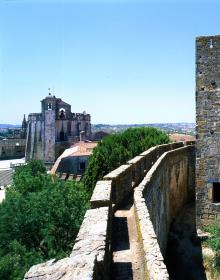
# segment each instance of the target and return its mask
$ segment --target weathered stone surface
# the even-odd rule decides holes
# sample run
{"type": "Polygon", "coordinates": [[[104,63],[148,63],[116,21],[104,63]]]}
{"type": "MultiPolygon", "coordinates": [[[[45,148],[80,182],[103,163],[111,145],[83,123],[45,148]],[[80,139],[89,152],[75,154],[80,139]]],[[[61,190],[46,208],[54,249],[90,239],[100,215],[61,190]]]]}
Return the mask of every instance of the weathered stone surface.
{"type": "Polygon", "coordinates": [[[133,187],[137,185],[141,181],[143,177],[146,173],[145,163],[145,159],[144,156],[136,156],[136,157],[129,161],[127,163],[133,166],[132,175],[132,183],[133,187]]]}
{"type": "Polygon", "coordinates": [[[103,179],[106,180],[112,180],[112,203],[116,205],[120,203],[124,198],[127,195],[132,191],[133,185],[132,171],[133,169],[132,165],[126,164],[128,165],[123,165],[106,175],[103,179]]]}
{"type": "Polygon", "coordinates": [[[56,262],[55,260],[51,260],[43,264],[33,266],[25,276],[25,279],[34,280],[74,280],[92,280],[94,276],[94,270],[96,259],[96,254],[91,254],[89,255],[81,255],[80,257],[76,256],[63,259],[56,262]]]}
{"type": "Polygon", "coordinates": [[[134,195],[134,202],[136,213],[136,219],[139,226],[139,235],[143,243],[143,247],[146,263],[146,271],[150,279],[169,279],[169,277],[163,259],[163,255],[165,252],[170,224],[176,216],[188,199],[193,196],[194,176],[194,150],[192,146],[188,146],[164,153],[152,167],[143,180],[135,190],[134,195]]]}
{"type": "Polygon", "coordinates": [[[111,189],[112,181],[98,181],[93,192],[92,196],[90,200],[91,206],[92,209],[101,207],[110,206],[111,204],[111,189]]]}
{"type": "Polygon", "coordinates": [[[213,222],[220,213],[220,207],[219,209],[213,206],[213,193],[212,191],[214,182],[219,182],[220,174],[220,111],[220,36],[205,36],[196,38],[196,111],[197,133],[197,138],[196,147],[197,151],[196,156],[196,187],[197,227],[203,226],[213,222]],[[209,216],[207,213],[213,214],[209,216]]]}
{"type": "Polygon", "coordinates": [[[87,252],[87,254],[94,252],[96,253],[99,259],[103,261],[103,258],[105,253],[106,243],[108,235],[109,207],[101,207],[103,208],[92,209],[88,210],[85,215],[84,219],[79,232],[75,241],[75,244],[71,256],[79,255],[82,253],[87,252]]]}

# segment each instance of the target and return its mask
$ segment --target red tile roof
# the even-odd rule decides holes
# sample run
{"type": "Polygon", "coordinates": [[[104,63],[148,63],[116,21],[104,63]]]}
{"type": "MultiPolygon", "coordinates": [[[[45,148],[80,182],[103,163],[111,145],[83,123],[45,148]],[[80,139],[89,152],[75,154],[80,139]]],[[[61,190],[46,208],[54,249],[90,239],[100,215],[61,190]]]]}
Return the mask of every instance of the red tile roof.
{"type": "Polygon", "coordinates": [[[96,142],[89,142],[79,141],[69,148],[64,151],[57,159],[51,170],[51,173],[56,173],[56,171],[62,158],[68,157],[83,156],[89,156],[92,154],[92,150],[96,147],[98,143],[96,142]]]}

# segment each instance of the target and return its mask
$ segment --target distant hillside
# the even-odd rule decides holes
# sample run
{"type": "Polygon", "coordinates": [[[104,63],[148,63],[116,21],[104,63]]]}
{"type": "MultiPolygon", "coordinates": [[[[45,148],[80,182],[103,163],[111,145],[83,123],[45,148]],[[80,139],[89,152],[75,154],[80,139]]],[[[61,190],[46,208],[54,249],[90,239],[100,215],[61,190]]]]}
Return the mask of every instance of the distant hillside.
{"type": "Polygon", "coordinates": [[[18,128],[21,126],[19,125],[5,124],[0,124],[0,129],[14,128],[18,128]]]}
{"type": "Polygon", "coordinates": [[[115,133],[120,132],[128,128],[133,127],[153,127],[158,128],[170,134],[176,133],[180,134],[195,135],[195,123],[150,123],[148,124],[118,124],[114,125],[104,124],[96,124],[92,125],[92,128],[93,132],[102,131],[109,133],[115,133]]]}

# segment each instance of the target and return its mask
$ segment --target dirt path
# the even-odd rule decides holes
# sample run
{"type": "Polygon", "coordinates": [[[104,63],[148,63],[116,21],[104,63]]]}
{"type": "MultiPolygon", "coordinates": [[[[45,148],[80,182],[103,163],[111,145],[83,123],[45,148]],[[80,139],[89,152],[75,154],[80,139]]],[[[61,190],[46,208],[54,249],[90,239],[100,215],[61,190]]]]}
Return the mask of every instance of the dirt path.
{"type": "Polygon", "coordinates": [[[141,255],[141,250],[140,245],[138,241],[137,234],[137,230],[134,215],[134,210],[133,203],[129,199],[126,206],[124,205],[115,212],[113,220],[112,241],[113,259],[111,273],[111,280],[129,280],[133,279],[136,280],[140,280],[144,279],[143,263],[141,255]]]}

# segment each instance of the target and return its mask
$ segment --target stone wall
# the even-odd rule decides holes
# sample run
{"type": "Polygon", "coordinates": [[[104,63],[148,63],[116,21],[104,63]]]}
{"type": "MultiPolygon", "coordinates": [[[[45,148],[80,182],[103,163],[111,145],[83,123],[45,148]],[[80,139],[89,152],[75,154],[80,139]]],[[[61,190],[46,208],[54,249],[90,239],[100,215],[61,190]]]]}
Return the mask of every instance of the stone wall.
{"type": "Polygon", "coordinates": [[[197,136],[196,175],[196,201],[197,223],[197,227],[203,226],[213,222],[213,220],[220,220],[220,139],[220,58],[220,36],[208,36],[206,37],[198,37],[196,40],[196,110],[197,136]],[[215,193],[217,194],[215,198],[215,193]]]}
{"type": "Polygon", "coordinates": [[[139,230],[139,237],[143,244],[143,254],[145,258],[145,270],[148,278],[153,280],[160,279],[170,279],[163,260],[166,250],[167,240],[169,229],[172,222],[179,213],[187,201],[194,197],[195,181],[194,176],[195,172],[194,168],[195,164],[195,150],[193,146],[186,146],[163,154],[157,161],[149,171],[144,179],[134,191],[134,203],[136,215],[136,219],[139,230]]]}
{"type": "MultiPolygon", "coordinates": [[[[34,280],[48,279],[53,280],[68,280],[72,279],[76,280],[81,279],[88,280],[92,279],[103,280],[108,280],[110,276],[109,273],[109,268],[111,261],[111,232],[113,211],[122,200],[133,191],[135,187],[139,188],[143,186],[143,182],[137,187],[147,173],[164,152],[177,149],[176,157],[183,157],[182,161],[184,166],[184,172],[191,158],[186,157],[191,155],[187,153],[191,148],[178,149],[184,146],[184,142],[175,143],[157,146],[152,148],[131,160],[126,164],[107,174],[102,181],[98,181],[91,198],[91,209],[87,211],[74,245],[72,253],[70,257],[58,261],[52,260],[46,263],[34,266],[25,274],[25,279],[34,280]]],[[[149,247],[150,250],[158,250],[154,253],[160,253],[160,249],[155,234],[153,245],[153,249],[149,247]]],[[[189,175],[192,170],[190,166],[186,175],[188,184],[192,175],[189,175]]],[[[151,270],[149,266],[146,269],[151,270]]],[[[160,278],[151,278],[155,280],[160,278]]],[[[144,202],[143,198],[140,202],[144,202]]],[[[136,202],[136,207],[139,205],[136,202]]],[[[149,224],[149,219],[146,220],[149,224]]],[[[151,273],[148,270],[148,275],[151,273]]],[[[166,162],[164,158],[163,163],[166,162]]]]}
{"type": "Polygon", "coordinates": [[[0,158],[1,160],[5,159],[20,158],[24,157],[25,155],[25,150],[26,140],[24,139],[9,139],[5,140],[1,140],[0,143],[0,158]]]}
{"type": "Polygon", "coordinates": [[[183,146],[185,144],[182,142],[176,142],[178,143],[166,144],[153,147],[136,157],[131,160],[126,164],[119,167],[108,174],[102,179],[107,180],[112,180],[112,200],[113,206],[117,206],[126,196],[130,194],[134,187],[138,185],[148,171],[153,165],[156,161],[164,152],[178,148],[183,146]]]}

